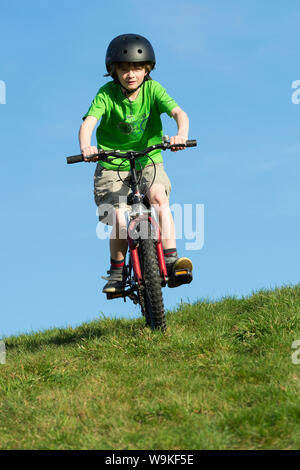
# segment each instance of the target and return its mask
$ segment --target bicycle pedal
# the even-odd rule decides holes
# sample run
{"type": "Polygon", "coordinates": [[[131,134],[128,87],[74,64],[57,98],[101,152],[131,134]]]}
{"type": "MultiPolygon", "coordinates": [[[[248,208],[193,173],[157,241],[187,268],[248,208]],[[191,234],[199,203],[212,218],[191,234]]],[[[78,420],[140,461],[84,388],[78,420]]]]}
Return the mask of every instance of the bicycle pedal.
{"type": "Polygon", "coordinates": [[[112,299],[119,298],[124,296],[124,293],[120,292],[118,293],[108,293],[106,294],[107,298],[108,299],[112,299]]]}
{"type": "Polygon", "coordinates": [[[168,287],[171,288],[177,287],[184,284],[189,284],[193,280],[193,276],[191,271],[187,270],[176,270],[173,275],[172,278],[169,279],[168,283],[168,287]]]}
{"type": "Polygon", "coordinates": [[[178,270],[175,270],[173,276],[175,278],[181,278],[186,277],[188,279],[190,278],[192,281],[192,272],[190,270],[186,269],[182,269],[178,270]]]}
{"type": "Polygon", "coordinates": [[[179,270],[175,270],[174,275],[175,277],[183,275],[188,275],[192,273],[187,269],[181,269],[179,270]]]}

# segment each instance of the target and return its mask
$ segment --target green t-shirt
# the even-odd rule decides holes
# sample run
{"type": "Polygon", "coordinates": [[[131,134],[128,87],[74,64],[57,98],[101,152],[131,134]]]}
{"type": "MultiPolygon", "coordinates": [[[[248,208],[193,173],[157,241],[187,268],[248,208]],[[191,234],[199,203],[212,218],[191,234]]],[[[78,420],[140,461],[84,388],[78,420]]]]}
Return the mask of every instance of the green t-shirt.
{"type": "MultiPolygon", "coordinates": [[[[97,147],[105,150],[136,151],[140,151],[152,145],[161,143],[163,134],[162,125],[160,115],[165,112],[172,118],[171,111],[178,105],[173,99],[169,97],[164,88],[156,80],[148,80],[143,83],[136,99],[131,101],[123,95],[120,85],[111,81],[100,88],[88,111],[83,117],[83,119],[90,115],[102,120],[96,131],[97,143],[97,147]]],[[[106,162],[100,162],[103,167],[110,169],[123,171],[127,171],[131,168],[127,159],[118,158],[113,160],[114,164],[106,162]]],[[[161,151],[158,149],[149,153],[154,163],[163,162],[161,151]]],[[[152,163],[148,156],[138,158],[142,167],[152,163]]]]}

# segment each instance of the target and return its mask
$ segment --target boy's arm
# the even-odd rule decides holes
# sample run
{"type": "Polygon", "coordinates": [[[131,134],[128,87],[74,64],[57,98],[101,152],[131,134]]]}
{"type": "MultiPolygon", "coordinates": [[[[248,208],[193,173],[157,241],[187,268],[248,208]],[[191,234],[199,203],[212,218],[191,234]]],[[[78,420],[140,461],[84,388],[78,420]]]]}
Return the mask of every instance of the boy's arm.
{"type": "MultiPolygon", "coordinates": [[[[79,134],[79,143],[81,152],[84,157],[98,152],[98,151],[97,147],[93,146],[91,146],[91,139],[93,131],[96,125],[98,120],[96,117],[92,116],[87,116],[83,122],[80,127],[79,134]]],[[[95,160],[96,162],[96,157],[95,160]]]]}
{"type": "MultiPolygon", "coordinates": [[[[172,109],[171,113],[172,117],[176,120],[177,126],[177,135],[170,138],[170,141],[171,145],[174,144],[178,144],[183,143],[184,145],[187,139],[188,141],[189,123],[189,119],[186,113],[178,106],[172,109]]],[[[178,147],[178,148],[173,150],[173,151],[180,150],[184,149],[186,147],[178,147]]]]}

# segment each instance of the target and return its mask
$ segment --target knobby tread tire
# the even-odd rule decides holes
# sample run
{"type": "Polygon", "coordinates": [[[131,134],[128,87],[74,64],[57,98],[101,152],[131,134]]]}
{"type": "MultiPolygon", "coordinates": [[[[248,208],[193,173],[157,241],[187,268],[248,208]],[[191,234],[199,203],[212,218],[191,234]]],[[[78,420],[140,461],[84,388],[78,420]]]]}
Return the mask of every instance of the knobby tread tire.
{"type": "Polygon", "coordinates": [[[161,286],[161,279],[154,240],[150,238],[141,238],[139,242],[139,249],[140,259],[144,282],[143,296],[144,306],[144,312],[147,324],[154,330],[158,329],[162,331],[166,331],[166,323],[163,298],[161,286]]]}

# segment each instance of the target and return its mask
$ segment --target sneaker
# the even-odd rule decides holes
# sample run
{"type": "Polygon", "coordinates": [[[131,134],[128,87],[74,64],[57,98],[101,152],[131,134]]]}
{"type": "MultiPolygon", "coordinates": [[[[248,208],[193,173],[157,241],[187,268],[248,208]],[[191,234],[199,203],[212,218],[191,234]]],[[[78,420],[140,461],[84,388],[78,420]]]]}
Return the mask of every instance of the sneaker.
{"type": "Polygon", "coordinates": [[[170,278],[173,274],[173,267],[176,262],[179,258],[176,256],[167,256],[169,257],[165,257],[165,261],[167,272],[168,277],[170,278]]]}
{"type": "Polygon", "coordinates": [[[173,261],[171,258],[170,261],[166,262],[166,265],[169,278],[168,285],[169,288],[174,288],[179,286],[183,284],[187,284],[191,282],[193,278],[192,273],[193,266],[191,259],[184,257],[174,259],[173,261]]]}
{"type": "Polygon", "coordinates": [[[108,276],[102,276],[103,279],[108,280],[102,291],[104,293],[120,293],[124,291],[123,273],[123,269],[115,269],[107,271],[108,276]]]}

